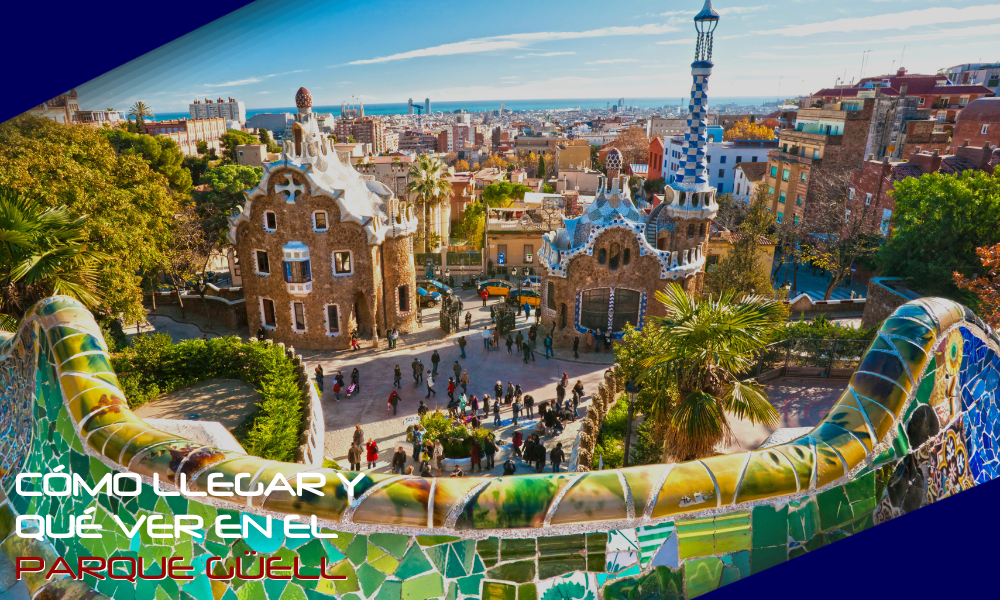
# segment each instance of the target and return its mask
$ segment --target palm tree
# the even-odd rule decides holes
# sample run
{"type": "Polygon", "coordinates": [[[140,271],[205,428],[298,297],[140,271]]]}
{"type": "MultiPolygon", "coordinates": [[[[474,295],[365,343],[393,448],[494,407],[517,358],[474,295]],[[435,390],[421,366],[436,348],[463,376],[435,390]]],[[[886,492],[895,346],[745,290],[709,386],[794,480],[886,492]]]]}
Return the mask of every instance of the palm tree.
{"type": "Polygon", "coordinates": [[[99,304],[101,297],[96,285],[100,264],[109,258],[105,253],[88,249],[84,233],[87,216],[73,217],[66,207],[48,208],[35,198],[22,196],[7,187],[0,187],[0,329],[12,330],[19,319],[32,304],[47,296],[61,294],[73,296],[92,309],[99,304]]]}
{"type": "Polygon", "coordinates": [[[423,218],[423,251],[427,253],[427,242],[428,238],[427,225],[427,207],[434,207],[450,198],[451,190],[450,182],[443,178],[446,169],[444,165],[439,159],[423,155],[409,168],[408,177],[407,192],[415,194],[417,201],[421,206],[423,218]]]}
{"type": "Polygon", "coordinates": [[[754,381],[739,381],[738,375],[749,370],[759,349],[765,345],[769,335],[784,320],[784,309],[779,301],[752,295],[737,297],[730,291],[715,297],[696,299],[689,296],[679,284],[671,283],[665,290],[656,292],[656,297],[666,310],[667,317],[651,317],[650,321],[657,326],[654,335],[658,353],[642,361],[643,371],[639,379],[664,390],[652,407],[652,416],[663,424],[665,459],[684,460],[711,455],[719,442],[733,443],[735,439],[726,414],[776,428],[779,420],[778,412],[767,400],[766,392],[754,381]]]}
{"type": "Polygon", "coordinates": [[[141,126],[146,119],[153,119],[155,116],[147,104],[143,101],[136,101],[132,107],[129,110],[128,117],[134,117],[137,125],[141,126]]]}

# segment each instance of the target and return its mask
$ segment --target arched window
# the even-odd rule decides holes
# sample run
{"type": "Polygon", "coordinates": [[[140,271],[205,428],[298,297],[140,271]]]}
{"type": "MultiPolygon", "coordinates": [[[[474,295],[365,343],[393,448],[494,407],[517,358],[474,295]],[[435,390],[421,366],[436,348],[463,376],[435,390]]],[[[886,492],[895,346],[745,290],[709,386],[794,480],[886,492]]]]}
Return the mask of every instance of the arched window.
{"type": "Polygon", "coordinates": [[[555,293],[555,287],[553,281],[549,281],[547,287],[547,307],[551,310],[556,310],[555,293]]]}
{"type": "Polygon", "coordinates": [[[561,329],[565,329],[567,324],[567,312],[568,312],[566,303],[561,303],[560,307],[559,328],[561,329]]]}
{"type": "Polygon", "coordinates": [[[705,225],[703,224],[701,224],[699,228],[699,237],[702,237],[702,239],[705,235],[705,225]]]}
{"type": "Polygon", "coordinates": [[[695,229],[693,224],[689,224],[688,228],[687,229],[687,236],[690,240],[694,238],[695,229]]]}
{"type": "Polygon", "coordinates": [[[626,247],[623,254],[623,265],[629,265],[630,261],[630,248],[626,247]]]}
{"type": "Polygon", "coordinates": [[[615,270],[619,267],[621,250],[619,244],[616,242],[611,244],[610,248],[609,267],[610,270],[615,270]]]}
{"type": "Polygon", "coordinates": [[[607,250],[604,248],[600,248],[598,252],[598,263],[602,265],[606,264],[607,256],[607,250]]]}

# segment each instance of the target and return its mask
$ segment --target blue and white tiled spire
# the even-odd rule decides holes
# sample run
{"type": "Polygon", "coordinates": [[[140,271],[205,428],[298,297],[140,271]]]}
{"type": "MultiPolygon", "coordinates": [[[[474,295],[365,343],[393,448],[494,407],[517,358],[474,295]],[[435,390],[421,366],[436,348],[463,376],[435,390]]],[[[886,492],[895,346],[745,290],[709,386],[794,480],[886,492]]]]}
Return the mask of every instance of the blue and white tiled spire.
{"type": "Polygon", "coordinates": [[[706,164],[708,80],[713,66],[712,59],[713,33],[720,16],[712,9],[711,0],[706,0],[704,7],[694,18],[698,33],[695,60],[692,64],[693,83],[687,123],[688,131],[685,135],[684,153],[680,161],[676,180],[677,188],[693,191],[703,191],[708,188],[708,168],[706,164]]]}

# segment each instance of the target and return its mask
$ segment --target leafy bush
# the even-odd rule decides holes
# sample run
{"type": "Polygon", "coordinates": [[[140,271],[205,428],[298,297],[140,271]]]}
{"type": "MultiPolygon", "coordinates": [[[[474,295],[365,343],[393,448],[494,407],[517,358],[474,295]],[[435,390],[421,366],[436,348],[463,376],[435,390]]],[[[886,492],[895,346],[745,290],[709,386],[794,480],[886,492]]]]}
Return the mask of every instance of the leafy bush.
{"type": "MultiPolygon", "coordinates": [[[[485,444],[486,438],[493,434],[485,429],[473,429],[467,425],[455,423],[446,413],[439,410],[434,410],[421,417],[421,425],[425,428],[424,441],[431,441],[440,440],[444,449],[446,458],[467,458],[471,455],[472,439],[478,440],[481,447],[485,444]]],[[[413,439],[408,436],[409,442],[413,439]]]]}
{"type": "Polygon", "coordinates": [[[794,322],[788,322],[773,333],[771,337],[771,343],[792,338],[853,340],[860,341],[873,341],[877,332],[877,327],[869,328],[854,328],[830,321],[826,316],[821,314],[811,321],[802,319],[794,322]]]}
{"type": "MultiPolygon", "coordinates": [[[[604,468],[618,468],[623,466],[625,437],[628,425],[628,412],[627,401],[622,397],[615,404],[608,413],[601,428],[594,448],[591,469],[598,470],[602,456],[604,468]]],[[[633,419],[633,433],[638,439],[630,448],[630,465],[636,465],[658,463],[660,458],[662,443],[654,439],[651,431],[652,419],[645,419],[640,423],[636,423],[636,414],[633,419]]]]}
{"type": "Polygon", "coordinates": [[[175,345],[167,334],[137,336],[130,346],[113,355],[112,363],[130,407],[134,409],[158,396],[204,380],[217,378],[241,380],[253,386],[262,396],[255,412],[232,432],[249,454],[275,460],[294,461],[302,427],[303,395],[295,365],[286,357],[282,348],[271,344],[244,343],[237,337],[186,340],[175,345]]]}

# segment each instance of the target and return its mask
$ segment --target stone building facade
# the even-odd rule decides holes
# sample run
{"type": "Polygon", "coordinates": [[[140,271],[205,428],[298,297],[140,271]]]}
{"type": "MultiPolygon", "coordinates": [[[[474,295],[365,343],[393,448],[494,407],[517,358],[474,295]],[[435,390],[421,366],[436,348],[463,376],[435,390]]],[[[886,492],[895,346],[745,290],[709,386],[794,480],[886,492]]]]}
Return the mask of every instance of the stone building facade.
{"type": "Polygon", "coordinates": [[[299,109],[290,137],[284,140],[282,159],[266,165],[260,185],[247,193],[247,200],[237,215],[231,216],[229,237],[241,258],[243,285],[251,334],[263,325],[271,339],[302,349],[348,349],[352,331],[367,340],[394,327],[406,333],[416,328],[416,285],[412,246],[417,223],[412,204],[400,199],[382,183],[358,173],[320,133],[311,110],[311,96],[301,87],[295,99],[299,109]]]}
{"type": "Polygon", "coordinates": [[[677,282],[690,294],[702,290],[707,247],[712,220],[719,210],[715,198],[716,189],[709,183],[706,155],[707,137],[707,82],[713,66],[711,59],[712,36],[719,17],[708,0],[694,19],[699,35],[695,61],[692,65],[693,83],[682,156],[676,179],[666,187],[663,201],[648,214],[638,211],[630,196],[627,177],[619,177],[624,157],[617,148],[609,148],[606,161],[608,177],[601,179],[596,197],[583,216],[565,220],[564,227],[545,235],[539,256],[545,271],[542,281],[542,322],[545,331],[553,330],[553,343],[558,346],[569,346],[575,337],[590,331],[611,329],[613,339],[620,339],[627,323],[641,330],[650,316],[663,316],[663,308],[655,299],[655,292],[665,287],[668,282],[677,282]]]}

